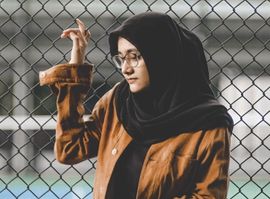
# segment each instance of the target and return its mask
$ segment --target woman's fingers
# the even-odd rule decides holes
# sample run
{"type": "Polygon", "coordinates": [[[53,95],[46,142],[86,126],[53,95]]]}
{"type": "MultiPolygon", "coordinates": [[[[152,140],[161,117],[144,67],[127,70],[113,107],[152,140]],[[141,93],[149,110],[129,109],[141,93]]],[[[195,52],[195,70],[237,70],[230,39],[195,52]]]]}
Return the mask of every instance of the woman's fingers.
{"type": "Polygon", "coordinates": [[[76,34],[86,42],[88,41],[91,35],[90,31],[88,30],[84,30],[83,34],[80,29],[76,28],[70,28],[65,30],[64,30],[61,35],[61,38],[65,38],[69,37],[70,33],[72,32],[76,34]]]}
{"type": "Polygon", "coordinates": [[[77,28],[67,28],[69,29],[65,29],[62,33],[61,38],[63,36],[64,37],[68,37],[71,32],[75,33],[76,35],[79,31],[79,29],[77,28]]]}
{"type": "Polygon", "coordinates": [[[86,35],[88,38],[91,37],[91,32],[88,30],[86,30],[86,35]]]}
{"type": "Polygon", "coordinates": [[[85,25],[81,20],[77,19],[76,18],[76,22],[80,31],[83,36],[85,36],[85,29],[86,31],[85,25]]]}
{"type": "Polygon", "coordinates": [[[76,19],[77,25],[78,23],[78,29],[79,27],[81,37],[84,41],[87,45],[87,43],[90,37],[90,31],[86,30],[85,24],[80,20],[78,19],[76,19]]]}
{"type": "Polygon", "coordinates": [[[78,28],[69,28],[63,31],[61,35],[61,38],[65,38],[69,37],[72,40],[73,44],[71,52],[71,58],[70,63],[83,63],[85,54],[85,50],[88,43],[88,41],[91,35],[90,31],[86,30],[85,24],[80,20],[76,18],[76,22],[78,26],[78,28]]]}
{"type": "Polygon", "coordinates": [[[87,39],[84,37],[82,35],[79,29],[68,29],[62,32],[64,33],[61,34],[61,38],[66,38],[68,37],[74,41],[73,37],[74,39],[75,35],[79,41],[77,42],[79,43],[81,47],[83,47],[87,45],[87,39]]]}
{"type": "Polygon", "coordinates": [[[89,40],[91,36],[91,34],[89,30],[85,30],[85,37],[87,42],[89,40]]]}
{"type": "Polygon", "coordinates": [[[69,36],[71,40],[72,40],[76,47],[79,47],[79,37],[76,33],[72,32],[70,32],[69,36]]]}

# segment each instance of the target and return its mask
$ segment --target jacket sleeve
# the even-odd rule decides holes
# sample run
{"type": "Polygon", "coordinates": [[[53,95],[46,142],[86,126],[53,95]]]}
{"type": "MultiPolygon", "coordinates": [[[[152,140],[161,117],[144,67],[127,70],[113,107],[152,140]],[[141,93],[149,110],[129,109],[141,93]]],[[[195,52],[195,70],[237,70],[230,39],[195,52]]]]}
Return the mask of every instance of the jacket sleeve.
{"type": "Polygon", "coordinates": [[[226,199],[228,189],[228,185],[229,181],[228,173],[230,154],[230,137],[231,133],[225,128],[218,128],[210,131],[206,131],[198,152],[198,156],[199,164],[196,175],[196,179],[194,188],[191,194],[180,197],[180,199],[226,199]]]}
{"type": "Polygon", "coordinates": [[[100,118],[102,118],[102,108],[98,105],[101,103],[97,103],[88,121],[83,120],[84,109],[83,102],[85,96],[90,86],[93,66],[89,64],[76,65],[72,64],[59,64],[45,71],[40,71],[40,85],[49,85],[57,96],[57,109],[58,113],[57,118],[56,134],[55,141],[54,150],[56,158],[59,162],[66,164],[74,164],[89,158],[95,157],[97,154],[100,136],[100,131],[101,125],[100,118]]]}

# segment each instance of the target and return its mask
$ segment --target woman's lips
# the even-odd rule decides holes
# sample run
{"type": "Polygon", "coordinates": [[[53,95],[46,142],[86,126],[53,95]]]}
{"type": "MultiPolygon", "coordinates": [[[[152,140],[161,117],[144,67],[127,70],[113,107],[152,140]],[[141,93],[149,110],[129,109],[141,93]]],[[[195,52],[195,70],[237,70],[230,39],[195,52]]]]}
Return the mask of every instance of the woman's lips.
{"type": "Polygon", "coordinates": [[[128,78],[127,81],[130,85],[131,84],[135,82],[137,78],[128,78]]]}

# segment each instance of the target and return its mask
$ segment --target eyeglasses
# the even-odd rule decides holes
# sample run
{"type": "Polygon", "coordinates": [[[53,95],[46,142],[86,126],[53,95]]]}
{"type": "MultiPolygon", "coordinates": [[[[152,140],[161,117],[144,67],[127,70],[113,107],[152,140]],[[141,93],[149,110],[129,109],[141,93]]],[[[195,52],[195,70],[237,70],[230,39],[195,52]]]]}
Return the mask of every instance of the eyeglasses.
{"type": "Polygon", "coordinates": [[[124,63],[125,60],[126,62],[129,66],[134,68],[137,67],[142,56],[138,53],[140,52],[134,53],[136,52],[131,52],[127,53],[124,57],[122,57],[119,55],[114,55],[112,58],[112,60],[117,68],[121,69],[124,63]]]}

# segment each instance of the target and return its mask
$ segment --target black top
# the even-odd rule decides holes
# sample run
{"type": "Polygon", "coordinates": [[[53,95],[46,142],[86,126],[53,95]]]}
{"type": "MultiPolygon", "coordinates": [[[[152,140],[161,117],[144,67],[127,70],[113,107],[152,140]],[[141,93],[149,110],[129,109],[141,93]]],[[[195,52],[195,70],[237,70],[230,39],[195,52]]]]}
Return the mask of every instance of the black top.
{"type": "Polygon", "coordinates": [[[114,199],[135,199],[141,170],[145,156],[149,148],[149,145],[142,145],[133,141],[126,149],[118,161],[115,168],[113,172],[113,175],[110,181],[107,194],[114,199]]]}

